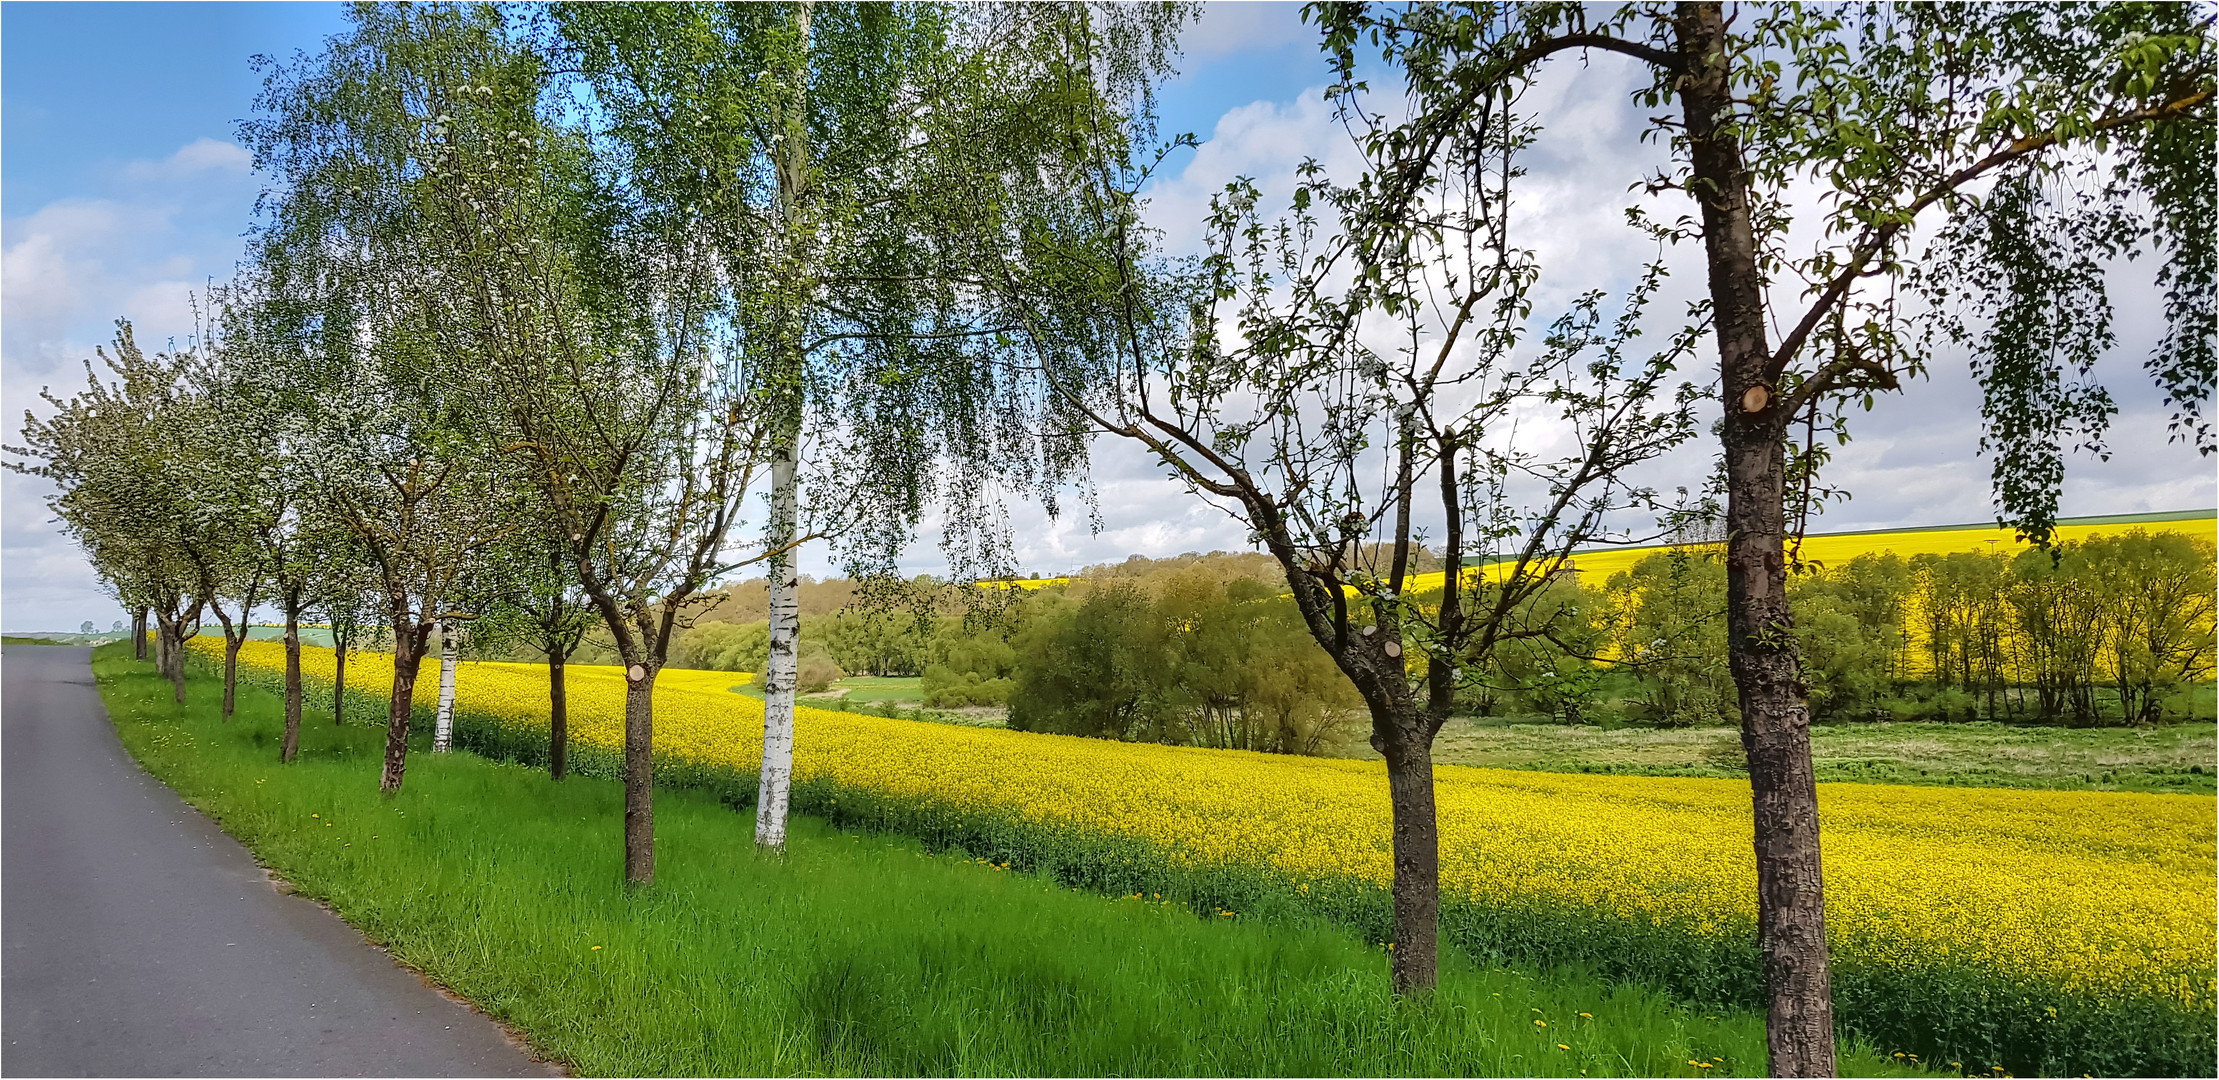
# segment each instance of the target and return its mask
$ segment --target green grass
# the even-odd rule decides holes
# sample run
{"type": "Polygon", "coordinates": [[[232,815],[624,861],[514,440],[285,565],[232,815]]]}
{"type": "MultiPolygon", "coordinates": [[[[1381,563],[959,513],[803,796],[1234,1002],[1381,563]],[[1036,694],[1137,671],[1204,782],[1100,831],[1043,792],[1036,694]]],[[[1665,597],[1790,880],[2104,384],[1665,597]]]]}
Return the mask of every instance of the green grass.
{"type": "MultiPolygon", "coordinates": [[[[588,1074],[683,1075],[849,1074],[1536,1075],[1762,1074],[1762,1018],[1746,1011],[1690,1009],[1651,991],[1579,975],[1489,969],[1446,955],[1441,989],[1424,1004],[1398,1003],[1385,990],[1385,957],[1340,929],[1297,921],[1206,919],[1167,903],[1086,895],[894,838],[848,834],[799,816],[783,859],[755,852],[749,819],[700,792],[667,789],[657,796],[657,884],[633,893],[618,885],[620,792],[615,783],[578,777],[557,785],[536,770],[463,755],[412,755],[406,790],[390,801],[375,794],[380,729],[310,714],[299,763],[277,764],[280,712],[274,694],[242,685],[237,719],[215,720],[213,683],[198,677],[182,710],[148,666],[111,647],[99,651],[94,667],[124,743],[153,772],[213,816],[300,891],[325,902],[400,958],[519,1030],[542,1052],[588,1074]]],[[[1853,1075],[1907,1075],[1899,1064],[1849,1046],[1842,1065],[1853,1075]]]]}
{"type": "MultiPolygon", "coordinates": [[[[1965,786],[2219,794],[2214,762],[2219,758],[2219,726],[2203,721],[2144,728],[2085,729],[2015,726],[1988,722],[1819,724],[1810,729],[1817,780],[1965,786]]],[[[1544,771],[1728,777],[1746,776],[1745,758],[1736,727],[1671,729],[1562,724],[1457,716],[1442,727],[1433,756],[1437,763],[1544,771]]],[[[1345,756],[1377,758],[1367,746],[1351,742],[1345,756]]]]}
{"type": "Polygon", "coordinates": [[[845,691],[842,701],[849,703],[889,703],[912,706],[922,706],[924,692],[919,677],[895,677],[851,676],[832,685],[834,690],[845,691]]]}

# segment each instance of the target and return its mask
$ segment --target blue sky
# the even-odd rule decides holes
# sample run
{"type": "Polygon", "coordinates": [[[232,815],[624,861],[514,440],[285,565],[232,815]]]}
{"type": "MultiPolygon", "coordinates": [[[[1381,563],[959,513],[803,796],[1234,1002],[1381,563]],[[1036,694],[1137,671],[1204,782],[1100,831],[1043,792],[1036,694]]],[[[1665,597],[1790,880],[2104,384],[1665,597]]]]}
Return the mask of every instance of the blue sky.
{"type": "MultiPolygon", "coordinates": [[[[260,184],[232,137],[258,86],[248,58],[310,50],[346,23],[341,5],[300,3],[7,3],[0,3],[0,400],[11,419],[37,407],[40,385],[71,393],[94,347],[107,341],[119,315],[133,319],[143,345],[190,333],[189,292],[232,271],[260,184]]],[[[1239,174],[1282,192],[1302,156],[1347,162],[1347,142],[1316,97],[1328,74],[1294,3],[1215,4],[1186,35],[1182,74],[1162,90],[1163,133],[1194,132],[1206,145],[1169,161],[1150,213],[1176,244],[1193,237],[1209,194],[1239,174]]],[[[1531,158],[1535,244],[1557,276],[1544,278],[1540,309],[1599,282],[1582,275],[1593,265],[1631,266],[1644,253],[1616,210],[1643,161],[1627,72],[1603,63],[1559,66],[1538,92],[1558,121],[1531,158]]],[[[1832,474],[1858,497],[1829,513],[1826,529],[1973,521],[1987,517],[1987,468],[1976,460],[1976,402],[1959,360],[1936,364],[1935,377],[1863,422],[1832,474]]],[[[1095,464],[1105,530],[1096,535],[1072,515],[1051,523],[1029,507],[1014,507],[1025,568],[1047,573],[1119,558],[1240,547],[1246,530],[1168,484],[1149,461],[1118,446],[1100,446],[1095,464]]],[[[2121,302],[2121,347],[2105,374],[2124,406],[2110,463],[2075,462],[2064,510],[2084,514],[2205,507],[2216,501],[2210,464],[2162,441],[2162,415],[2134,372],[2155,328],[2150,304],[2121,302]]],[[[48,523],[39,481],[0,473],[0,625],[13,629],[64,629],[121,618],[72,544],[48,523]]],[[[934,570],[930,539],[916,548],[916,570],[934,570]]],[[[1699,481],[1703,460],[1688,459],[1685,483],[1699,481]]]]}

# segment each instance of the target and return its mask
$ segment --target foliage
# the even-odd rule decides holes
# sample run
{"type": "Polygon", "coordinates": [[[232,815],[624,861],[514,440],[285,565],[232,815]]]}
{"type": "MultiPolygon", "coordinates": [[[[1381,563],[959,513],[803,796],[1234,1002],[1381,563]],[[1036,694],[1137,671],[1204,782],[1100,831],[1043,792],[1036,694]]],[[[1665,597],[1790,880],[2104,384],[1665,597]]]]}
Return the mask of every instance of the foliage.
{"type": "Polygon", "coordinates": [[[440,621],[478,608],[487,590],[491,552],[518,529],[520,492],[498,466],[499,416],[484,408],[474,377],[483,355],[460,345],[471,337],[473,298],[493,283],[474,274],[484,255],[454,220],[484,210],[455,189],[472,152],[514,146],[507,126],[487,121],[529,109],[535,72],[529,60],[504,47],[502,15],[488,7],[358,7],[350,9],[351,28],[289,62],[256,60],[264,79],[255,117],[239,131],[270,184],[253,245],[254,351],[271,364],[261,377],[287,409],[309,485],[324,513],[353,532],[352,548],[374,572],[382,619],[397,649],[383,788],[397,790],[405,778],[410,697],[423,652],[440,621]]]}
{"type": "Polygon", "coordinates": [[[1012,644],[1009,726],[1017,730],[1299,754],[1321,754],[1345,738],[1362,703],[1308,634],[1291,602],[1265,584],[1242,577],[1223,584],[1203,571],[1173,574],[1155,594],[1122,577],[1101,582],[1075,601],[1052,592],[1029,601],[1012,644]]]}
{"type": "Polygon", "coordinates": [[[22,433],[25,445],[6,448],[23,460],[7,462],[9,469],[45,478],[56,486],[46,501],[63,527],[87,553],[104,584],[125,608],[150,608],[157,619],[157,659],[173,681],[173,696],[181,701],[185,693],[179,646],[198,630],[200,614],[220,590],[228,595],[243,563],[252,565],[251,524],[238,512],[262,477],[253,470],[236,470],[220,445],[224,408],[213,398],[215,361],[201,346],[150,355],[137,346],[129,321],[119,320],[111,350],[95,350],[111,379],[104,379],[89,359],[83,364],[87,387],[66,400],[41,390],[54,414],[43,419],[26,411],[22,433]]]}
{"type": "MultiPolygon", "coordinates": [[[[2138,528],[2062,541],[2049,550],[1863,554],[1832,565],[1807,564],[1788,590],[1815,716],[1827,720],[1986,719],[2025,723],[2147,723],[2190,719],[2188,690],[2213,675],[2214,543],[2203,536],[2138,528]]],[[[1610,578],[1600,598],[1610,663],[1633,680],[1625,718],[1664,727],[1735,720],[1722,624],[1725,602],[1724,567],[1708,552],[1675,549],[1647,555],[1610,578]]],[[[1598,653],[1548,644],[1547,663],[1568,664],[1598,653]]]]}
{"type": "Polygon", "coordinates": [[[1740,719],[1726,658],[1725,605],[1726,574],[1720,551],[1675,549],[1643,560],[1627,572],[1613,576],[1604,588],[1616,608],[1613,627],[1621,661],[1633,667],[1642,688],[1636,715],[1660,726],[1685,726],[1740,719]]]}
{"type": "Polygon", "coordinates": [[[1163,677],[1169,658],[1165,631],[1145,593],[1130,585],[1114,584],[1092,592],[1065,612],[1050,613],[1036,622],[1036,635],[1024,649],[1035,662],[1021,666],[1012,698],[1009,726],[1016,731],[1043,731],[1112,739],[1171,742],[1173,716],[1163,677]]]}

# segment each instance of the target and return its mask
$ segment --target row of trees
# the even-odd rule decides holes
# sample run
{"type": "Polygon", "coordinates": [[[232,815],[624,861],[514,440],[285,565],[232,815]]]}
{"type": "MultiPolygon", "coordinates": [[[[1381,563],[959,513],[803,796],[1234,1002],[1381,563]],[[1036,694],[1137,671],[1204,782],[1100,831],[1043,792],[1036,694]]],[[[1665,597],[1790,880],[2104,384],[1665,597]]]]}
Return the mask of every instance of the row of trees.
{"type": "MultiPolygon", "coordinates": [[[[1167,260],[1138,216],[1153,167],[1146,103],[1185,12],[1171,8],[818,4],[554,7],[530,28],[488,8],[364,7],[322,56],[269,66],[263,116],[245,132],[273,185],[250,267],[219,303],[224,333],[192,351],[251,390],[222,445],[297,461],[302,493],[361,546],[397,649],[393,731],[403,735],[414,664],[431,629],[485,583],[525,573],[599,615],[627,665],[627,876],[649,875],[651,683],[690,604],[740,561],[768,566],[767,716],[759,840],[778,842],[791,756],[795,545],[835,537],[854,558],[890,551],[932,497],[955,504],[950,553],[960,568],[1007,552],[994,501],[1004,486],[1052,495],[1098,432],[1130,441],[1244,525],[1284,578],[1301,624],[1367,706],[1393,804],[1395,987],[1420,991],[1435,981],[1438,859],[1430,751],[1443,720],[1503,644],[1556,632],[1540,604],[1565,556],[1633,515],[1670,509],[1637,471],[1701,432],[1698,404],[1721,402],[1728,652],[1749,755],[1772,1072],[1825,1073],[1834,1064],[1817,820],[1785,546],[1847,407],[1900,387],[1944,341],[1972,354],[2004,515],[2046,540],[2067,445],[2099,445],[2112,400],[2085,377],[2113,339],[2105,280],[2118,255],[2151,254],[2170,327],[2147,365],[2185,441],[2210,452],[2214,208],[2211,16],[2190,5],[1760,6],[1730,19],[1720,3],[1315,5],[1337,120],[1354,142],[1352,176],[1306,161],[1280,211],[1245,179],[1214,200],[1198,261],[1167,260]],[[1619,289],[1536,315],[1539,258],[1523,239],[1525,159],[1552,119],[1530,87],[1566,54],[1632,65],[1663,165],[1632,183],[1681,209],[1632,219],[1657,245],[1653,262],[1579,270],[1619,289]],[[1681,317],[1655,311],[1678,244],[1700,240],[1701,296],[1681,317]],[[1411,595],[1412,553],[1431,531],[1448,582],[1437,604],[1411,595]],[[746,493],[768,483],[761,534],[730,545],[746,493]]],[[[149,533],[62,509],[113,583],[149,533]]],[[[149,515],[182,521],[229,504],[213,477],[149,515]]],[[[219,590],[162,585],[130,600],[180,616],[219,590]]],[[[194,453],[155,434],[115,455],[194,453]]],[[[25,438],[50,463],[63,425],[25,438]]]]}
{"type": "Polygon", "coordinates": [[[312,610],[342,628],[378,623],[395,656],[382,789],[402,787],[419,666],[436,633],[472,621],[480,639],[526,639],[550,659],[558,776],[565,736],[560,667],[590,625],[607,634],[626,671],[625,877],[652,878],[652,688],[673,640],[719,580],[745,564],[769,569],[768,710],[758,841],[783,845],[796,667],[795,549],[817,539],[863,570],[885,564],[930,503],[980,527],[948,543],[957,566],[992,566],[1007,546],[980,505],[1011,485],[1053,484],[1083,460],[1066,444],[1044,444],[1010,369],[1023,282],[1022,241],[1031,222],[1077,213],[1073,132],[1099,153],[1132,127],[1165,64],[1180,8],[800,4],[557,6],[525,14],[485,5],[361,5],[320,54],[260,63],[265,86],[241,134],[268,183],[246,263],[206,297],[206,320],[187,347],[145,355],[126,324],[85,390],[26,422],[21,466],[56,482],[55,509],[124,606],[153,613],[159,661],[183,695],[182,644],[205,610],[217,616],[234,657],[257,606],[280,608],[289,631],[286,758],[295,751],[300,708],[297,623],[312,610]]]}
{"type": "MultiPolygon", "coordinates": [[[[1789,597],[1814,716],[1830,720],[1985,719],[2016,723],[2150,723],[2187,717],[2184,692],[2211,678],[2214,666],[2214,549],[2211,542],[2180,533],[2137,530],[2012,555],[1996,552],[1860,556],[1837,566],[1808,566],[1791,580],[1789,597]]],[[[1470,690],[1467,703],[1478,712],[1539,713],[1572,723],[1611,717],[1672,727],[1738,721],[1724,628],[1726,568],[1714,547],[1677,549],[1653,555],[1605,582],[1563,581],[1541,601],[1564,609],[1562,632],[1503,650],[1485,682],[1470,690]]]]}

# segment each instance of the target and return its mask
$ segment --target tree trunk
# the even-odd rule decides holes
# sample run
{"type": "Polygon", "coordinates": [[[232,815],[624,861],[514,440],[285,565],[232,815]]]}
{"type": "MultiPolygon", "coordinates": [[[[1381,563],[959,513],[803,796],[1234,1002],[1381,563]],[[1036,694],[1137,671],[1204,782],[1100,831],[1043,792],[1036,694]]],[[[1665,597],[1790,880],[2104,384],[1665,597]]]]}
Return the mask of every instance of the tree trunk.
{"type": "Polygon", "coordinates": [[[549,660],[550,706],[551,723],[550,732],[550,771],[553,779],[559,781],[565,778],[567,770],[567,693],[565,681],[565,660],[559,655],[551,652],[549,660]]]}
{"type": "Polygon", "coordinates": [[[174,704],[183,705],[186,700],[184,668],[182,618],[165,619],[157,615],[157,667],[161,674],[168,678],[173,687],[174,704]]]}
{"type": "Polygon", "coordinates": [[[235,711],[237,656],[245,641],[246,629],[243,616],[238,636],[234,637],[228,623],[225,632],[226,637],[221,710],[221,719],[229,720],[235,711]]]}
{"type": "Polygon", "coordinates": [[[348,653],[347,642],[334,634],[334,646],[336,666],[333,696],[333,714],[335,726],[343,725],[343,714],[345,695],[346,673],[346,664],[348,653]]]}
{"type": "Polygon", "coordinates": [[[303,696],[299,628],[299,604],[297,595],[288,595],[285,602],[286,616],[285,639],[286,657],[285,694],[285,726],[281,754],[281,763],[290,763],[297,760],[302,711],[303,696]]]}
{"type": "Polygon", "coordinates": [[[1430,741],[1418,716],[1385,716],[1375,713],[1374,726],[1387,767],[1392,819],[1394,940],[1391,963],[1392,986],[1398,996],[1429,992],[1436,986],[1439,891],[1438,829],[1430,741]]]}
{"type": "Polygon", "coordinates": [[[148,614],[147,608],[142,607],[135,610],[133,618],[132,629],[135,650],[133,659],[144,662],[147,658],[146,633],[148,614]]]}
{"type": "MultiPolygon", "coordinates": [[[[772,560],[768,574],[770,603],[769,642],[765,673],[765,720],[755,839],[759,846],[782,851],[785,839],[794,748],[795,693],[798,669],[798,577],[790,551],[772,560]]],[[[783,441],[773,451],[772,520],[770,543],[779,547],[791,543],[796,513],[794,443],[783,441]]]]}
{"type": "Polygon", "coordinates": [[[652,882],[654,873],[652,744],[653,688],[660,665],[649,661],[628,664],[625,708],[624,841],[625,880],[628,886],[643,886],[652,882]]]}
{"type": "Polygon", "coordinates": [[[1729,652],[1743,715],[1742,735],[1751,779],[1758,881],[1758,936],[1769,1003],[1767,1022],[1769,1072],[1780,1077],[1832,1075],[1835,1061],[1815,782],[1810,756],[1808,707],[1800,660],[1792,641],[1784,556],[1784,442],[1787,417],[1780,415],[1778,387],[1770,385],[1761,274],[1751,222],[1747,179],[1735,135],[1719,124],[1732,110],[1721,8],[1717,3],[1681,3],[1674,21],[1684,71],[1679,86],[1689,138],[1693,191],[1700,203],[1725,407],[1723,438],[1729,502],[1727,551],[1729,652]]]}
{"type": "Polygon", "coordinates": [[[453,622],[443,622],[440,627],[442,647],[439,690],[436,709],[433,753],[446,753],[451,749],[453,729],[453,709],[457,660],[456,635],[453,622]]]}
{"type": "Polygon", "coordinates": [[[404,778],[414,691],[424,645],[429,636],[430,624],[404,628],[396,619],[393,687],[389,710],[388,731],[380,789],[382,794],[390,796],[398,793],[404,778]]]}
{"type": "MultiPolygon", "coordinates": [[[[765,727],[757,809],[756,840],[760,847],[784,850],[793,756],[794,697],[798,655],[798,578],[792,545],[798,529],[797,461],[803,400],[801,311],[784,311],[779,340],[774,346],[773,410],[771,516],[767,540],[776,554],[769,566],[769,645],[765,673],[765,727]]],[[[783,140],[775,159],[789,274],[806,278],[799,251],[805,247],[807,221],[802,206],[809,166],[806,79],[812,5],[804,0],[793,11],[800,48],[790,79],[795,98],[788,106],[783,140]]]]}

